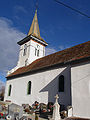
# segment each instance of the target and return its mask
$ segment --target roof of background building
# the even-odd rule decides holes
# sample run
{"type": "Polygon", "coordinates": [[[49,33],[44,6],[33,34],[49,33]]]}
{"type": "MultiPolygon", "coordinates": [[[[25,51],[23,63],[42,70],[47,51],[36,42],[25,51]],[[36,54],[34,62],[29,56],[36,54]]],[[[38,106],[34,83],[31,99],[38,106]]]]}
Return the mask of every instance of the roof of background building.
{"type": "Polygon", "coordinates": [[[83,43],[70,48],[68,48],[66,49],[52,54],[41,58],[36,60],[29,65],[18,69],[14,72],[7,76],[8,79],[9,77],[18,75],[32,71],[46,67],[51,67],[49,66],[55,65],[60,63],[64,63],[70,61],[70,62],[73,61],[78,60],[84,58],[90,57],[90,41],[83,43]]]}

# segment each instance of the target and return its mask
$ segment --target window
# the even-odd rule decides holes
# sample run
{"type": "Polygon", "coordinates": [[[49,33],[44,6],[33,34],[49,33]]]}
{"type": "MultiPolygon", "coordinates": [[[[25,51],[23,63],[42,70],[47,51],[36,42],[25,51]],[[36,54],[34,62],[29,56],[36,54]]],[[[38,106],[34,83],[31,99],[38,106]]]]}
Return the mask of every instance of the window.
{"type": "Polygon", "coordinates": [[[25,66],[27,66],[28,60],[27,58],[25,61],[25,66]]]}
{"type": "Polygon", "coordinates": [[[45,49],[43,45],[43,56],[45,56],[45,50],[44,52],[45,49]]]}
{"type": "Polygon", "coordinates": [[[10,85],[9,84],[8,95],[9,97],[11,94],[11,90],[12,86],[10,85]]]}
{"type": "Polygon", "coordinates": [[[35,47],[35,56],[38,56],[39,58],[39,52],[40,46],[38,44],[36,49],[35,47]]]}
{"type": "Polygon", "coordinates": [[[25,43],[24,48],[23,56],[25,56],[27,51],[27,45],[25,43]]]}
{"type": "Polygon", "coordinates": [[[64,92],[64,76],[62,75],[60,76],[59,77],[59,87],[58,91],[60,92],[64,92]]]}
{"type": "Polygon", "coordinates": [[[37,56],[39,56],[39,50],[37,50],[37,56]]]}
{"type": "Polygon", "coordinates": [[[35,57],[37,53],[37,49],[35,47],[35,57]]]}
{"type": "Polygon", "coordinates": [[[29,81],[28,84],[27,89],[27,93],[28,95],[31,94],[31,81],[29,81]]]}

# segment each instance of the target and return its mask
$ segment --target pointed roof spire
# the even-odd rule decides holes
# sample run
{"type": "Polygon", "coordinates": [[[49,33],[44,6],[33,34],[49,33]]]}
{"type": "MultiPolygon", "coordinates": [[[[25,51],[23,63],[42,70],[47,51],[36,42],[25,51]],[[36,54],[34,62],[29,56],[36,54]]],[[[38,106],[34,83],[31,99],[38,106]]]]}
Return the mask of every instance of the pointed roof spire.
{"type": "Polygon", "coordinates": [[[40,33],[38,21],[37,16],[37,9],[36,9],[34,17],[29,31],[28,34],[28,36],[32,34],[33,35],[37,37],[40,37],[40,33]]]}
{"type": "Polygon", "coordinates": [[[37,7],[39,6],[36,6],[35,14],[31,25],[30,28],[29,32],[28,33],[27,37],[26,37],[17,43],[20,45],[21,45],[32,39],[39,43],[44,44],[42,45],[47,46],[48,45],[46,41],[45,41],[41,38],[40,33],[38,21],[37,16],[37,7]]]}

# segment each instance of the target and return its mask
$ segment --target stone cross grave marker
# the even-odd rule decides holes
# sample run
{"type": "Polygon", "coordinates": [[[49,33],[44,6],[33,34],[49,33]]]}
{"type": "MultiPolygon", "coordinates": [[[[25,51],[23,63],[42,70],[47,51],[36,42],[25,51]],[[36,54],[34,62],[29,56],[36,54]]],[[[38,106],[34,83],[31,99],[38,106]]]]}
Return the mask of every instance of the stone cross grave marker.
{"type": "Polygon", "coordinates": [[[53,109],[53,115],[52,119],[55,120],[60,120],[61,119],[59,111],[60,109],[60,105],[58,103],[58,99],[59,97],[57,93],[55,97],[56,98],[55,103],[53,109]]]}
{"type": "Polygon", "coordinates": [[[56,99],[55,103],[58,103],[58,99],[59,97],[57,93],[55,97],[56,99]]]}

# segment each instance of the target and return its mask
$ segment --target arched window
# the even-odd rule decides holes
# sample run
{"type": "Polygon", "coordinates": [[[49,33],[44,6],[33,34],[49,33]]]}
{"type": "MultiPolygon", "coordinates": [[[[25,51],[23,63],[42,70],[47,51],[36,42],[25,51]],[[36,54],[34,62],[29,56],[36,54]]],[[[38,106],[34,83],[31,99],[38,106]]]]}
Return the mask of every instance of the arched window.
{"type": "Polygon", "coordinates": [[[8,94],[9,97],[11,95],[11,91],[12,87],[13,86],[9,85],[8,94]]]}
{"type": "Polygon", "coordinates": [[[31,81],[29,81],[28,84],[27,89],[27,93],[28,95],[31,94],[31,81]]]}
{"type": "Polygon", "coordinates": [[[25,43],[24,48],[23,56],[25,56],[27,51],[27,45],[25,43]]]}
{"type": "Polygon", "coordinates": [[[28,63],[28,59],[26,59],[25,61],[25,65],[26,67],[28,63]]]}
{"type": "Polygon", "coordinates": [[[41,46],[37,45],[37,55],[39,58],[39,51],[40,47],[41,46]]]}
{"type": "Polygon", "coordinates": [[[35,57],[37,54],[37,49],[35,47],[35,57]]]}
{"type": "Polygon", "coordinates": [[[39,56],[39,50],[37,50],[37,56],[39,56]]]}
{"type": "Polygon", "coordinates": [[[40,47],[38,44],[36,49],[35,47],[35,56],[39,57],[39,53],[40,47]]]}
{"type": "Polygon", "coordinates": [[[59,77],[59,84],[58,91],[60,92],[64,92],[64,76],[62,75],[60,76],[59,77]]]}

